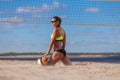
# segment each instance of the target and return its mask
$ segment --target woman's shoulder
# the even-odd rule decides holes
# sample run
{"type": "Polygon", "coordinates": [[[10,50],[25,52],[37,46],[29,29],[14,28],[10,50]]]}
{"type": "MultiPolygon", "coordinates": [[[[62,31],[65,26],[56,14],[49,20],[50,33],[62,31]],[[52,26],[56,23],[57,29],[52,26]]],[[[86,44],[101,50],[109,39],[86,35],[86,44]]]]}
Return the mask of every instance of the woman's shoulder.
{"type": "Polygon", "coordinates": [[[53,32],[58,33],[58,32],[62,33],[66,33],[65,32],[63,28],[55,28],[53,32]]]}
{"type": "Polygon", "coordinates": [[[60,31],[64,29],[61,28],[55,28],[54,31],[60,31]]]}

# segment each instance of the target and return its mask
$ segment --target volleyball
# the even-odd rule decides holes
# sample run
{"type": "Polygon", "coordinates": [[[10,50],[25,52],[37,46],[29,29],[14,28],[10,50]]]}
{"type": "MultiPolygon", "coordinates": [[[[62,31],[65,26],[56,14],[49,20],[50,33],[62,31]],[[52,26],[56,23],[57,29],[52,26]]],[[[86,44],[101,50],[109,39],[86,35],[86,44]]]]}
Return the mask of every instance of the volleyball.
{"type": "Polygon", "coordinates": [[[47,61],[45,57],[43,56],[41,56],[41,58],[40,56],[38,60],[37,58],[37,63],[40,65],[46,65],[47,63],[47,61]]]}

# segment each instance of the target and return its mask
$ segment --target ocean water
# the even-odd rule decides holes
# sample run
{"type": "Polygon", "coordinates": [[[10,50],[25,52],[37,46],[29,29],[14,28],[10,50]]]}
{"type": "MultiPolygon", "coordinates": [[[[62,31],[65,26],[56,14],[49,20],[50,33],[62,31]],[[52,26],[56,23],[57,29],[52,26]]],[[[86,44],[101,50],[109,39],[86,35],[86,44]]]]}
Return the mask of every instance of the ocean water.
{"type": "MultiPolygon", "coordinates": [[[[114,26],[86,26],[76,25],[62,25],[62,27],[66,32],[67,36],[66,51],[69,53],[115,53],[120,52],[120,48],[119,50],[120,44],[120,27],[114,26]]],[[[7,24],[0,23],[0,53],[13,52],[21,53],[28,52],[37,52],[37,53],[41,52],[45,53],[47,49],[50,41],[50,36],[53,30],[53,27],[49,24],[11,24],[7,23],[7,24]]],[[[51,53],[53,51],[52,49],[51,53]]]]}

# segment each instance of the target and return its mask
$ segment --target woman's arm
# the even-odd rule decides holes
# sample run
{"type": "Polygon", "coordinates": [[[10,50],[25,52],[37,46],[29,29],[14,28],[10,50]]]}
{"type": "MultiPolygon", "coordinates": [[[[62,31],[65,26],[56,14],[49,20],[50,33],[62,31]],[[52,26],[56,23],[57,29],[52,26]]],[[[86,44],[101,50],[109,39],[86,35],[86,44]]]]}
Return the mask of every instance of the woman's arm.
{"type": "Polygon", "coordinates": [[[56,37],[57,30],[56,28],[53,32],[53,35],[49,45],[48,48],[47,52],[43,55],[47,56],[49,54],[54,44],[56,37]]]}

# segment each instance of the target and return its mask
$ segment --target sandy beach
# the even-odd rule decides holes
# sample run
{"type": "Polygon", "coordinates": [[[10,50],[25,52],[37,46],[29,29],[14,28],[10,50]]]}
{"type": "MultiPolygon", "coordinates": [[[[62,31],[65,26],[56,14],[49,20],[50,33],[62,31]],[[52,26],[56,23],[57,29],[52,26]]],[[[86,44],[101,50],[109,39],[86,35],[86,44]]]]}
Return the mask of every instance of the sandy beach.
{"type": "Polygon", "coordinates": [[[0,56],[0,80],[120,80],[120,61],[119,57],[109,56],[109,59],[108,56],[89,56],[81,55],[79,56],[70,56],[72,63],[72,65],[70,66],[61,65],[61,63],[59,62],[54,66],[41,66],[37,64],[36,60],[35,59],[39,56],[26,56],[26,60],[25,58],[24,60],[25,56],[0,56]],[[30,58],[32,60],[27,60],[30,58]],[[23,60],[19,59],[22,58],[23,60]]]}

